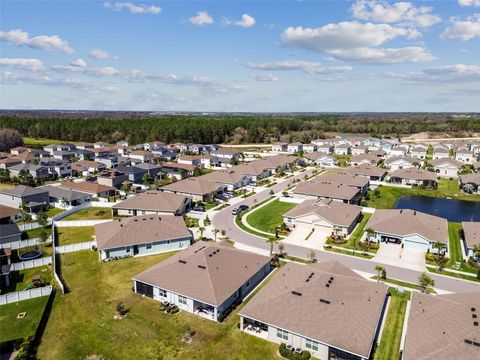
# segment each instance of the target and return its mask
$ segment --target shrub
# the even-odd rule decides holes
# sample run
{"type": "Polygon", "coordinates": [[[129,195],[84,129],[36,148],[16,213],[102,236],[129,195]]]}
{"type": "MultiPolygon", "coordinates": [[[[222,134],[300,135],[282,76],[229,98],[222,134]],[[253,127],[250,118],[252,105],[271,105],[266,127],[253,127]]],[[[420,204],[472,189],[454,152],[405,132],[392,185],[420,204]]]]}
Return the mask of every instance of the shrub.
{"type": "Polygon", "coordinates": [[[281,356],[287,359],[294,360],[309,360],[311,356],[310,352],[305,350],[300,354],[298,354],[286,348],[286,344],[282,343],[279,348],[279,352],[281,356]]]}
{"type": "Polygon", "coordinates": [[[378,243],[370,243],[369,248],[374,250],[378,250],[380,246],[378,243]]]}
{"type": "Polygon", "coordinates": [[[242,301],[240,300],[242,299],[237,299],[231,306],[217,316],[217,320],[220,322],[223,322],[228,315],[240,305],[242,301]]]}
{"type": "Polygon", "coordinates": [[[435,262],[436,258],[435,254],[431,253],[429,253],[429,252],[425,254],[425,260],[428,261],[435,262]]]}

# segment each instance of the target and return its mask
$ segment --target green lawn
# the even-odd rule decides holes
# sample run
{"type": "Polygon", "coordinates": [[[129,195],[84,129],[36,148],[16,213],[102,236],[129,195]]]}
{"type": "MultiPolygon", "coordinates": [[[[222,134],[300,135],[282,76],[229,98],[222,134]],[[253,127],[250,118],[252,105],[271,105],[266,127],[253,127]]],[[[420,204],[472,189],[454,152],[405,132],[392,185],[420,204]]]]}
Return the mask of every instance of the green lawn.
{"type": "Polygon", "coordinates": [[[38,359],[84,359],[89,355],[102,355],[110,360],[121,359],[255,359],[276,359],[278,346],[241,332],[238,328],[235,315],[219,324],[182,311],[175,315],[166,314],[160,311],[158,302],[133,293],[131,277],[159,262],[169,257],[169,253],[103,263],[99,262],[97,254],[89,250],[61,255],[63,277],[71,290],[70,294],[57,296],[38,352],[38,359]],[[113,320],[117,301],[122,301],[129,311],[127,317],[121,320],[113,320]],[[181,340],[187,331],[196,331],[191,343],[181,340]]]}
{"type": "Polygon", "coordinates": [[[50,266],[46,265],[45,266],[37,267],[16,271],[11,271],[11,282],[10,287],[6,288],[7,292],[21,291],[24,290],[31,285],[32,276],[40,275],[45,285],[49,285],[52,284],[52,270],[50,266]]]}
{"type": "Polygon", "coordinates": [[[242,218],[245,213],[246,212],[242,212],[238,214],[237,214],[235,218],[235,222],[238,227],[244,231],[260,237],[267,238],[267,235],[253,230],[245,226],[242,221],[242,218]]]}
{"type": "Polygon", "coordinates": [[[343,254],[353,256],[362,258],[367,259],[371,259],[374,257],[373,256],[368,254],[364,254],[362,250],[357,249],[355,252],[353,250],[347,249],[341,249],[329,247],[325,246],[324,249],[325,251],[329,251],[343,254]]]}
{"type": "Polygon", "coordinates": [[[457,262],[463,262],[462,250],[460,242],[461,240],[460,236],[460,232],[462,229],[462,224],[458,223],[448,222],[449,245],[449,251],[450,261],[449,265],[453,265],[457,262]]]}
{"type": "Polygon", "coordinates": [[[66,221],[75,220],[97,220],[112,219],[112,213],[111,208],[105,207],[90,207],[88,208],[81,209],[66,217],[62,219],[66,221]]]}
{"type": "Polygon", "coordinates": [[[401,338],[407,303],[410,298],[411,294],[410,292],[406,291],[402,294],[398,293],[395,289],[391,288],[389,290],[391,294],[390,303],[381,339],[380,343],[375,352],[374,360],[382,360],[399,359],[399,353],[401,338]]]}
{"type": "Polygon", "coordinates": [[[436,268],[430,267],[432,266],[427,266],[427,270],[430,272],[434,273],[448,276],[465,280],[477,282],[480,282],[480,279],[478,278],[472,274],[472,276],[468,275],[460,274],[444,270],[440,271],[436,268]]]}
{"type": "Polygon", "coordinates": [[[93,240],[93,236],[95,232],[95,228],[92,226],[88,227],[56,227],[56,237],[57,245],[63,245],[86,242],[93,240]]]}
{"type": "MultiPolygon", "coordinates": [[[[338,246],[353,249],[353,248],[358,249],[356,250],[361,249],[360,245],[359,244],[361,238],[364,232],[364,229],[366,224],[372,215],[373,214],[366,213],[362,213],[362,218],[361,220],[353,232],[348,241],[344,244],[335,244],[335,246],[338,246]]],[[[376,250],[370,249],[368,250],[376,252],[376,250]]]]}
{"type": "MultiPolygon", "coordinates": [[[[403,281],[394,279],[391,279],[387,277],[387,279],[381,279],[381,281],[387,283],[400,286],[403,287],[417,290],[421,291],[422,290],[420,286],[416,284],[403,281]]],[[[429,293],[436,294],[436,292],[432,289],[427,292],[429,293]]],[[[378,280],[378,276],[372,276],[372,279],[377,280],[378,280]]]]}
{"type": "Polygon", "coordinates": [[[339,166],[344,167],[348,166],[347,165],[347,159],[348,161],[351,157],[351,155],[345,155],[333,154],[333,155],[338,161],[339,166]]]}
{"type": "Polygon", "coordinates": [[[246,221],[252,226],[259,230],[271,233],[275,233],[275,229],[283,223],[283,215],[288,211],[294,208],[298,204],[286,202],[282,202],[277,199],[266,205],[251,213],[247,216],[246,221]]]}
{"type": "Polygon", "coordinates": [[[29,137],[25,137],[23,138],[24,142],[24,146],[28,147],[41,148],[44,146],[52,144],[60,144],[63,142],[60,140],[51,139],[33,138],[29,137]]]}
{"type": "MultiPolygon", "coordinates": [[[[35,299],[25,300],[0,306],[0,324],[4,325],[8,324],[8,331],[0,331],[0,343],[24,338],[34,336],[39,323],[43,314],[48,301],[48,296],[44,296],[35,299]],[[27,312],[26,316],[22,319],[17,319],[17,315],[21,312],[27,312]]],[[[7,327],[2,329],[7,330],[7,327]]]]}
{"type": "Polygon", "coordinates": [[[393,208],[398,198],[405,195],[417,195],[433,197],[443,197],[441,198],[449,197],[462,200],[476,201],[480,201],[480,195],[464,195],[459,188],[458,181],[445,179],[440,179],[438,185],[438,189],[423,189],[419,187],[414,187],[410,189],[406,188],[389,187],[385,186],[379,186],[378,188],[380,196],[376,197],[373,191],[369,191],[369,195],[370,199],[364,201],[365,206],[383,209],[393,208]]]}
{"type": "MultiPolygon", "coordinates": [[[[42,230],[42,228],[35,228],[37,229],[27,230],[23,232],[26,234],[28,239],[38,238],[39,237],[42,230]]],[[[49,225],[49,227],[45,229],[49,237],[51,234],[51,228],[49,225]]]]}
{"type": "Polygon", "coordinates": [[[47,216],[49,218],[51,218],[59,214],[64,212],[65,210],[66,209],[57,208],[53,207],[44,212],[47,216]]]}

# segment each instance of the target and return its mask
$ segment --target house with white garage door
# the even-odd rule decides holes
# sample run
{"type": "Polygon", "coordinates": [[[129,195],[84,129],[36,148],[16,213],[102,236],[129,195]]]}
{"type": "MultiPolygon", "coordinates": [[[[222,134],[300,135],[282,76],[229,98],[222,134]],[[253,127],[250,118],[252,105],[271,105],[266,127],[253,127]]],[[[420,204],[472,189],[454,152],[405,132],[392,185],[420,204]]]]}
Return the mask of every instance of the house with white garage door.
{"type": "Polygon", "coordinates": [[[377,209],[366,224],[365,229],[370,228],[374,230],[374,236],[369,240],[380,243],[393,243],[401,245],[407,248],[427,252],[437,252],[438,250],[434,248],[433,244],[439,242],[444,243],[448,250],[448,223],[446,219],[417,211],[408,209],[377,209]]]}
{"type": "Polygon", "coordinates": [[[297,228],[301,227],[318,232],[325,233],[327,237],[335,232],[338,235],[348,236],[353,230],[360,219],[362,207],[332,200],[306,200],[283,215],[285,224],[291,228],[297,228]]]}

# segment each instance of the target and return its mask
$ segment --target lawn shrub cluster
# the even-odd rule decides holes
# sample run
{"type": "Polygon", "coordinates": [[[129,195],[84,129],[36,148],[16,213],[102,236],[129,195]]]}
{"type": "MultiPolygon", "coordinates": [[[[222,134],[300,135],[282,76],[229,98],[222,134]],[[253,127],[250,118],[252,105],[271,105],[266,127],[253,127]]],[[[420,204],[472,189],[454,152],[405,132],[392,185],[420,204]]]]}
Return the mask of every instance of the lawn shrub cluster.
{"type": "Polygon", "coordinates": [[[303,350],[301,354],[298,354],[291,350],[287,349],[286,344],[282,343],[279,348],[279,352],[281,356],[287,359],[294,360],[308,360],[312,357],[309,351],[304,351],[303,350]]]}

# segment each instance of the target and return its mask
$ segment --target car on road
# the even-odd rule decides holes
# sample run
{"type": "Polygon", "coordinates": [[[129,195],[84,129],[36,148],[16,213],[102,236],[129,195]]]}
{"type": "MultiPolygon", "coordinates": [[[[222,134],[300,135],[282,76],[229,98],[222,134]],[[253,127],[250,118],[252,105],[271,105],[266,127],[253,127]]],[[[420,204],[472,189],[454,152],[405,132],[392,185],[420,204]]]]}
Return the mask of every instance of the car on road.
{"type": "Polygon", "coordinates": [[[240,213],[240,210],[237,208],[235,208],[231,210],[231,214],[234,215],[236,215],[240,213]]]}
{"type": "Polygon", "coordinates": [[[249,206],[245,205],[240,205],[238,208],[239,212],[245,211],[249,209],[249,206]]]}

